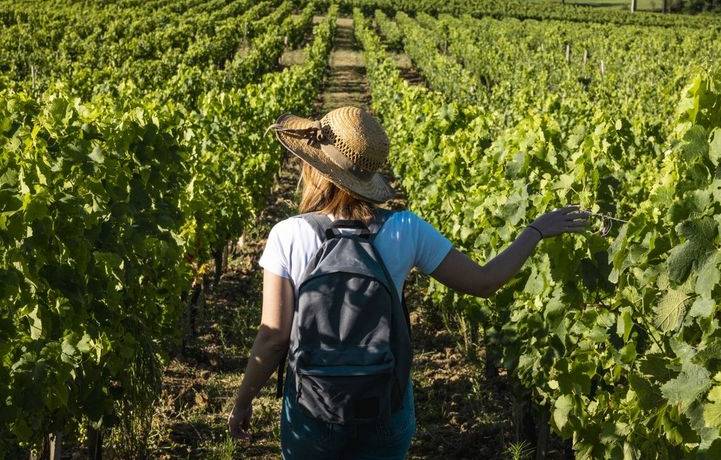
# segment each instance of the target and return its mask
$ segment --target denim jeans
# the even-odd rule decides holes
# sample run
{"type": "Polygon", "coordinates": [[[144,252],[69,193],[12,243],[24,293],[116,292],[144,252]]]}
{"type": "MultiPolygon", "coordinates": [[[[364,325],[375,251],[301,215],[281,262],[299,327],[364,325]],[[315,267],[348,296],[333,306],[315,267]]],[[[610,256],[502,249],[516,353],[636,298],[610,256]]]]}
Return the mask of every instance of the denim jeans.
{"type": "Polygon", "coordinates": [[[398,460],[405,459],[416,428],[413,393],[411,382],[409,382],[403,404],[403,408],[392,414],[389,422],[382,424],[354,425],[349,426],[327,423],[313,418],[302,408],[297,405],[294,395],[295,391],[286,381],[281,420],[281,441],[282,459],[287,460],[398,460]]]}

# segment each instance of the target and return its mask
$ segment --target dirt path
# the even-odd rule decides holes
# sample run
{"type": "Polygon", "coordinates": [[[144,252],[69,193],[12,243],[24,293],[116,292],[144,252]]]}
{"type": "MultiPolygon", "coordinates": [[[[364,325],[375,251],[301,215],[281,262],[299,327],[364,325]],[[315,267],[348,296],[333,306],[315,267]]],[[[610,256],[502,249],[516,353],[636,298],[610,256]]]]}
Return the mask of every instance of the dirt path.
{"type": "MultiPolygon", "coordinates": [[[[199,333],[188,345],[187,353],[169,363],[164,376],[164,388],[148,436],[152,458],[246,458],[279,459],[279,421],[280,401],[274,397],[275,375],[255,402],[251,443],[233,441],[227,434],[226,417],[231,407],[233,395],[239,384],[260,318],[262,274],[257,265],[267,234],[274,223],[296,213],[296,189],[299,171],[298,160],[288,158],[271,195],[267,207],[253,228],[243,239],[239,254],[232,260],[217,289],[209,294],[198,318],[199,333]]],[[[485,381],[481,367],[465,357],[458,345],[461,339],[444,328],[436,307],[424,299],[425,282],[414,273],[409,284],[408,301],[412,314],[415,354],[414,383],[418,429],[410,454],[411,459],[473,459],[503,458],[502,452],[511,437],[510,403],[499,386],[485,381]]],[[[370,98],[362,53],[355,41],[351,18],[339,18],[329,71],[322,94],[315,106],[318,115],[345,104],[369,108],[370,98]]],[[[413,80],[417,75],[410,65],[404,65],[405,73],[413,80]]],[[[405,200],[401,199],[390,204],[393,208],[405,207],[405,200]]],[[[288,63],[297,62],[298,56],[291,54],[284,57],[288,63]]],[[[400,57],[399,63],[408,64],[400,57]]]]}
{"type": "Polygon", "coordinates": [[[368,85],[365,75],[365,66],[361,50],[356,42],[354,35],[352,19],[340,17],[337,22],[336,34],[334,38],[334,47],[331,53],[327,81],[321,98],[322,102],[321,112],[326,112],[342,106],[350,105],[369,109],[370,99],[368,85]]]}

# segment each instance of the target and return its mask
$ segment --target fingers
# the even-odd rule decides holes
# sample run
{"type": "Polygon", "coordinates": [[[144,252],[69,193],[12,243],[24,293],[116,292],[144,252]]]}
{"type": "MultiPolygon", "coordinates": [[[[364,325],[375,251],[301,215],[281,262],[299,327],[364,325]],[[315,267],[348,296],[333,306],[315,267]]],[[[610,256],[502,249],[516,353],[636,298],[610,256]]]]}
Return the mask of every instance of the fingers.
{"type": "Polygon", "coordinates": [[[244,422],[243,424],[238,423],[234,423],[230,422],[229,425],[229,431],[232,438],[243,440],[249,440],[250,438],[249,428],[248,424],[244,422]]]}
{"type": "Polygon", "coordinates": [[[571,223],[564,226],[564,231],[567,232],[583,232],[587,230],[590,226],[591,225],[587,222],[578,222],[574,223],[571,223]]]}
{"type": "Polygon", "coordinates": [[[566,215],[580,210],[580,205],[569,205],[559,209],[560,213],[566,215]]]}
{"type": "Polygon", "coordinates": [[[583,227],[577,227],[569,228],[564,231],[567,233],[583,233],[587,231],[588,229],[589,228],[585,226],[583,227]]]}
{"type": "Polygon", "coordinates": [[[588,219],[580,218],[579,219],[569,220],[564,223],[565,226],[573,227],[576,226],[581,226],[586,227],[590,225],[590,221],[588,219]]]}
{"type": "Polygon", "coordinates": [[[250,427],[250,417],[239,417],[233,414],[231,414],[228,419],[228,423],[229,431],[231,437],[242,440],[250,440],[250,435],[249,431],[250,427]]]}
{"type": "Polygon", "coordinates": [[[578,211],[573,211],[565,215],[568,221],[569,220],[588,220],[591,214],[587,211],[583,211],[577,210],[578,211]]]}
{"type": "Polygon", "coordinates": [[[240,436],[240,431],[237,424],[232,422],[229,422],[229,432],[232,438],[239,438],[240,436]]]}
{"type": "Polygon", "coordinates": [[[232,413],[228,418],[228,426],[230,434],[233,437],[238,437],[240,432],[239,428],[239,424],[237,419],[232,413]]]}

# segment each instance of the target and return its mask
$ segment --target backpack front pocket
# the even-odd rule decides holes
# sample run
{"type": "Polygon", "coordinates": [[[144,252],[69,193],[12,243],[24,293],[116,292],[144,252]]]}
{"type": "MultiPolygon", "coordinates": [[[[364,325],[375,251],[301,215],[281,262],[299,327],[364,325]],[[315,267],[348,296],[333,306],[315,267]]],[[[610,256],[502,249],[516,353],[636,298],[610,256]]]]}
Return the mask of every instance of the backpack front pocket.
{"type": "Polygon", "coordinates": [[[349,424],[371,422],[390,417],[389,412],[394,364],[391,362],[374,365],[358,366],[320,366],[298,367],[297,372],[298,384],[297,403],[314,417],[330,423],[349,424]]]}

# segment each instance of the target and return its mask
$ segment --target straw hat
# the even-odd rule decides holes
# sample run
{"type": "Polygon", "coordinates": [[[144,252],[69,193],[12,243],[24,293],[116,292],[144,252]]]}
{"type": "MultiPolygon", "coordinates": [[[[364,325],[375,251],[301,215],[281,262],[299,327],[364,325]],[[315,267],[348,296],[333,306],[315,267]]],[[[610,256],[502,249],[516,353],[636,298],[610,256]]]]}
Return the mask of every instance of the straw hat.
{"type": "Polygon", "coordinates": [[[377,172],[387,161],[389,146],[387,135],[376,119],[367,112],[359,108],[347,106],[330,111],[320,120],[313,120],[288,114],[282,115],[267,130],[274,130],[279,141],[288,150],[315,168],[325,177],[341,188],[358,197],[377,203],[381,203],[395,196],[395,192],[382,175],[377,172]]]}

